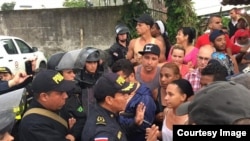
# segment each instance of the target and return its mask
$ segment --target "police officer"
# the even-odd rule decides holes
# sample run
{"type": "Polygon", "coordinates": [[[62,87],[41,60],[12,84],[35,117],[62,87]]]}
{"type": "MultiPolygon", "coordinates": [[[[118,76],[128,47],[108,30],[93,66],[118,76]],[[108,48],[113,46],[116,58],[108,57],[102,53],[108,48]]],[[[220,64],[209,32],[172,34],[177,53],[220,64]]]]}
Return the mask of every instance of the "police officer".
{"type": "Polygon", "coordinates": [[[122,24],[117,24],[115,28],[116,36],[116,42],[112,45],[108,51],[110,56],[109,64],[110,68],[113,64],[115,62],[120,59],[122,59],[126,58],[126,56],[128,49],[128,45],[130,41],[130,31],[128,27],[126,25],[122,24]]]}
{"type": "Polygon", "coordinates": [[[81,70],[76,73],[76,77],[75,78],[81,88],[82,96],[82,106],[86,108],[85,109],[88,116],[88,112],[95,103],[96,102],[94,96],[92,88],[94,84],[95,84],[97,80],[105,71],[105,70],[104,66],[100,63],[101,61],[100,50],[96,49],[98,48],[91,47],[87,47],[83,49],[82,49],[77,58],[76,59],[75,65],[75,69],[81,70]]]}
{"type": "Polygon", "coordinates": [[[68,123],[64,119],[59,116],[59,110],[63,107],[68,96],[66,92],[72,90],[74,87],[75,83],[72,81],[65,80],[63,76],[59,72],[51,70],[41,70],[32,81],[32,87],[34,94],[34,98],[30,105],[28,110],[25,113],[21,121],[19,128],[19,137],[20,141],[43,141],[48,140],[53,141],[51,140],[70,141],[75,141],[75,137],[68,133],[68,123]]]}
{"type": "MultiPolygon", "coordinates": [[[[75,122],[70,129],[70,133],[74,136],[76,141],[80,141],[81,139],[81,133],[85,124],[86,118],[86,107],[83,107],[82,102],[82,92],[80,87],[76,84],[74,89],[72,91],[68,92],[67,91],[68,97],[68,99],[67,99],[65,104],[61,111],[61,115],[65,120],[69,120],[69,124],[72,120],[75,120],[75,122]]],[[[78,50],[74,50],[66,52],[61,58],[57,65],[51,68],[54,68],[61,73],[65,80],[67,80],[74,81],[75,77],[75,68],[74,64],[78,55],[80,54],[81,49],[76,49],[78,50]]],[[[51,56],[51,58],[57,58],[52,56],[51,56]]],[[[59,54],[55,54],[56,57],[59,54]]]]}
{"type": "MultiPolygon", "coordinates": [[[[89,113],[82,135],[82,141],[90,141],[102,139],[102,140],[119,141],[117,140],[126,141],[127,139],[125,130],[118,124],[117,117],[119,113],[125,110],[126,104],[129,97],[128,94],[132,92],[136,89],[137,85],[133,83],[126,82],[125,79],[115,73],[106,73],[100,77],[93,88],[94,92],[94,96],[96,99],[97,103],[93,109],[89,113]]],[[[138,125],[142,124],[144,116],[145,108],[144,104],[140,103],[137,108],[137,112],[134,125],[131,125],[130,129],[138,125]]]]}
{"type": "Polygon", "coordinates": [[[6,92],[20,88],[25,86],[27,82],[28,84],[30,80],[30,79],[27,78],[31,78],[30,75],[27,75],[26,72],[22,71],[20,71],[16,73],[12,79],[8,81],[4,81],[0,80],[0,94],[6,93],[6,92]]]}
{"type": "Polygon", "coordinates": [[[104,70],[103,66],[100,63],[101,58],[100,57],[100,52],[97,48],[91,47],[87,47],[83,49],[82,49],[77,58],[75,64],[75,68],[80,70],[81,71],[76,74],[76,79],[77,79],[79,83],[82,88],[88,88],[93,86],[98,78],[103,74],[104,70]]]}

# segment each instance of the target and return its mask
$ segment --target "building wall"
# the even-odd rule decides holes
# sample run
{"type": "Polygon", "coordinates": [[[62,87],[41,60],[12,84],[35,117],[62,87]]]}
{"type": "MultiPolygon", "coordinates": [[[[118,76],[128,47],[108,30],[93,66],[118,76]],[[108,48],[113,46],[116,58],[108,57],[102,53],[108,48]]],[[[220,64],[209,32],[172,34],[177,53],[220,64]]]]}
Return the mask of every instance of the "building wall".
{"type": "Polygon", "coordinates": [[[100,8],[75,8],[49,9],[29,10],[7,11],[0,11],[0,34],[3,35],[16,36],[22,38],[33,46],[37,47],[44,52],[48,56],[58,51],[67,51],[88,46],[93,46],[101,49],[105,49],[109,47],[115,40],[115,33],[114,28],[118,19],[121,17],[119,15],[121,7],[102,7],[100,8]]]}

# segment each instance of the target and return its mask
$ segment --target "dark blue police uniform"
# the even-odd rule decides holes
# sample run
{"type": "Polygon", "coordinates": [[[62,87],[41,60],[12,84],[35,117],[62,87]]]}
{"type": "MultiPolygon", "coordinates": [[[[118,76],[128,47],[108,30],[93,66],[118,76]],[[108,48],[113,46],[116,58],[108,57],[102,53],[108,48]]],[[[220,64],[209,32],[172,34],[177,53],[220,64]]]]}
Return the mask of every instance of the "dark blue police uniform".
{"type": "MultiPolygon", "coordinates": [[[[22,141],[67,141],[66,136],[68,133],[68,129],[63,126],[62,124],[56,121],[55,120],[45,116],[37,114],[30,114],[22,119],[19,128],[19,140],[22,141]]],[[[42,105],[35,100],[31,102],[30,108],[44,108],[42,105]]]]}
{"type": "Polygon", "coordinates": [[[82,137],[81,141],[91,141],[101,139],[104,141],[106,140],[113,141],[127,141],[126,135],[125,134],[118,122],[117,119],[117,115],[103,108],[98,104],[96,104],[92,112],[90,112],[89,117],[88,115],[87,120],[84,129],[82,133],[82,137]]]}
{"type": "Polygon", "coordinates": [[[8,81],[1,81],[0,79],[0,91],[3,91],[8,89],[9,88],[8,83],[8,81]]]}

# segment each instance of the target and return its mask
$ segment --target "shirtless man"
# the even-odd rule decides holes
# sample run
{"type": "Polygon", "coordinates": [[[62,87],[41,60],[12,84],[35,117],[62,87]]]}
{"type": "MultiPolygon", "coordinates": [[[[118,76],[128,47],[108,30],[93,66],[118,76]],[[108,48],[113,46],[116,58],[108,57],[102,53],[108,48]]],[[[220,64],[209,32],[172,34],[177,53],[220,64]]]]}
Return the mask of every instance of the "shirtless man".
{"type": "Polygon", "coordinates": [[[164,62],[166,61],[165,54],[165,49],[163,45],[163,43],[158,40],[155,39],[157,38],[152,37],[151,32],[151,27],[153,26],[154,22],[153,18],[150,15],[146,14],[142,14],[140,17],[135,19],[135,20],[137,23],[136,29],[138,34],[140,37],[131,40],[129,45],[128,48],[128,52],[126,58],[136,65],[142,64],[141,63],[141,56],[138,52],[143,50],[143,47],[148,43],[155,44],[159,46],[160,50],[160,55],[159,62],[164,62]]]}

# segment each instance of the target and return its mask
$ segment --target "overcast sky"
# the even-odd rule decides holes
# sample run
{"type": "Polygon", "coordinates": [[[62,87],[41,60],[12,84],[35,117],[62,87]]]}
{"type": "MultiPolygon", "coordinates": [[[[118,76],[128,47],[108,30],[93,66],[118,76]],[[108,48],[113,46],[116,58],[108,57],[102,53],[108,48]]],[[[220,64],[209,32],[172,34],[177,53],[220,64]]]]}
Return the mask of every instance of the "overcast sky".
{"type": "Polygon", "coordinates": [[[241,5],[233,6],[235,5],[225,6],[220,5],[222,4],[220,4],[222,0],[191,0],[195,3],[194,6],[195,10],[196,8],[196,12],[198,16],[201,15],[205,15],[211,13],[219,12],[221,7],[222,6],[222,11],[226,11],[229,10],[234,7],[241,8],[239,7],[244,7],[247,5],[241,5]]]}
{"type": "MultiPolygon", "coordinates": [[[[219,12],[221,5],[223,11],[228,10],[236,6],[223,6],[219,3],[223,0],[192,0],[194,3],[194,7],[198,16],[201,15],[212,13],[219,12]]],[[[18,4],[27,5],[32,5],[33,8],[41,8],[42,4],[45,8],[59,8],[63,7],[63,2],[66,0],[0,0],[0,5],[5,2],[10,2],[15,1],[18,6],[18,4]]],[[[245,5],[240,5],[242,6],[237,6],[239,9],[239,7],[243,7],[245,5]]]]}
{"type": "Polygon", "coordinates": [[[56,8],[63,7],[62,4],[63,6],[63,2],[66,0],[0,0],[0,5],[2,5],[2,3],[7,2],[16,2],[17,6],[18,4],[27,5],[32,5],[32,7],[41,7],[41,5],[44,5],[46,9],[47,8],[56,8]]]}

